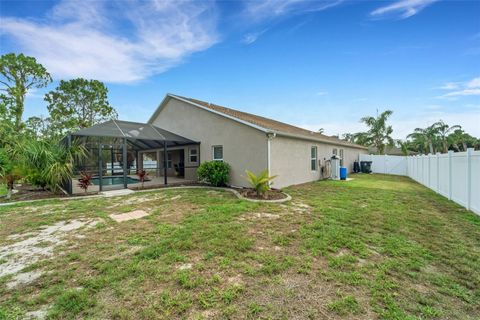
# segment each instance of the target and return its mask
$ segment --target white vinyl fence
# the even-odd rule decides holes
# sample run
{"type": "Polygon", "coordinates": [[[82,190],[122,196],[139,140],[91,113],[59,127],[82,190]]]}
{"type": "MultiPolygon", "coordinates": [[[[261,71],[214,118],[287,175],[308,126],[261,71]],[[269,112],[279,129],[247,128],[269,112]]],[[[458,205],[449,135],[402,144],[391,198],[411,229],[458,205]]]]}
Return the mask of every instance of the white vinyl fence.
{"type": "Polygon", "coordinates": [[[407,156],[400,156],[378,155],[372,155],[360,154],[360,161],[372,161],[372,172],[377,173],[387,174],[400,175],[407,176],[407,156]]]}
{"type": "Polygon", "coordinates": [[[360,155],[360,161],[372,161],[372,172],[377,173],[404,175],[409,177],[453,201],[480,215],[480,151],[476,151],[469,149],[465,152],[456,152],[450,151],[446,154],[434,154],[404,157],[405,156],[367,155],[360,155]]]}

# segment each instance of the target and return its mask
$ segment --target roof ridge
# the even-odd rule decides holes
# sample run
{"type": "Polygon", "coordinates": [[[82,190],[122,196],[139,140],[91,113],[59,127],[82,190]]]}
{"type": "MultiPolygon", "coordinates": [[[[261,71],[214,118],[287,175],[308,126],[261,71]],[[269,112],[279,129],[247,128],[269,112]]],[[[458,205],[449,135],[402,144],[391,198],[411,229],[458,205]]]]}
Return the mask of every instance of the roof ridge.
{"type": "Polygon", "coordinates": [[[269,118],[238,110],[193,98],[186,97],[173,94],[169,94],[170,96],[178,98],[211,110],[211,111],[220,113],[228,117],[232,117],[238,120],[243,121],[260,128],[286,134],[292,134],[305,137],[306,138],[316,138],[328,143],[334,143],[348,146],[364,148],[366,149],[366,147],[335,137],[328,136],[317,132],[306,129],[290,124],[269,118]]]}

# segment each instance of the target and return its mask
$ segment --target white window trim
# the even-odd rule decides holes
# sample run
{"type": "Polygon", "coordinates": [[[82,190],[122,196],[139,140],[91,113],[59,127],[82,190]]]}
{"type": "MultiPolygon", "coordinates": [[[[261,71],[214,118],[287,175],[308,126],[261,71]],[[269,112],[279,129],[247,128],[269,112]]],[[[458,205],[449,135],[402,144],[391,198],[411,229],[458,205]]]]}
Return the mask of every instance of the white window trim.
{"type": "Polygon", "coordinates": [[[213,145],[212,148],[212,160],[215,161],[224,161],[223,146],[224,145],[213,145]],[[221,147],[222,149],[222,158],[220,159],[216,159],[215,157],[215,153],[214,151],[216,147],[221,147]]]}
{"type": "Polygon", "coordinates": [[[341,165],[343,168],[344,164],[344,149],[339,149],[340,167],[341,165]]]}
{"type": "Polygon", "coordinates": [[[189,148],[189,162],[192,163],[198,163],[198,149],[196,148],[189,148]],[[192,156],[196,157],[197,160],[196,161],[192,161],[192,156]],[[192,154],[192,150],[193,151],[197,152],[194,154],[192,154]]]}
{"type": "MultiPolygon", "coordinates": [[[[168,151],[167,154],[167,161],[166,165],[167,169],[171,169],[173,167],[172,154],[172,153],[168,151]]],[[[162,161],[164,164],[165,167],[164,159],[162,159],[162,161]]]]}
{"type": "Polygon", "coordinates": [[[311,146],[310,153],[310,167],[311,171],[318,171],[318,150],[317,146],[311,146]],[[312,150],[315,149],[315,157],[312,157],[312,150]],[[315,161],[314,169],[312,169],[312,161],[315,161]]]}

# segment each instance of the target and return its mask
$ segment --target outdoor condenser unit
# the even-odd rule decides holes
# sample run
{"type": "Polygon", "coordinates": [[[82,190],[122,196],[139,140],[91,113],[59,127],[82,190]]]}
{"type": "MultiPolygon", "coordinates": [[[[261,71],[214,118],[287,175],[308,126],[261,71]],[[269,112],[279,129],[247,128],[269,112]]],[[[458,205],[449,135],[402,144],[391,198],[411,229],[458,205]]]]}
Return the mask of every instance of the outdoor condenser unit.
{"type": "Polygon", "coordinates": [[[339,180],[340,178],[340,159],[336,156],[335,155],[331,158],[330,163],[331,161],[331,179],[335,180],[339,180]]]}

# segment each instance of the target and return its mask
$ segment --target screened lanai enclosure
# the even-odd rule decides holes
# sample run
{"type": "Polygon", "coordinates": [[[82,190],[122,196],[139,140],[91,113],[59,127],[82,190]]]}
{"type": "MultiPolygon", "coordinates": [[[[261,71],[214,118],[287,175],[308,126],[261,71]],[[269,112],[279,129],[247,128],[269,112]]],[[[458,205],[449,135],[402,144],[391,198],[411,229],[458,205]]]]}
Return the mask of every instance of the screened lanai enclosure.
{"type": "Polygon", "coordinates": [[[170,184],[180,184],[196,181],[196,169],[200,161],[199,142],[188,139],[150,124],[130,122],[117,120],[111,120],[70,134],[62,141],[68,145],[79,143],[86,148],[86,157],[74,161],[74,176],[71,181],[66,182],[65,188],[71,195],[85,192],[80,188],[78,179],[85,173],[93,175],[92,184],[87,191],[99,191],[129,188],[138,188],[142,185],[136,172],[144,169],[147,173],[144,184],[145,187],[160,186],[170,184]]]}

